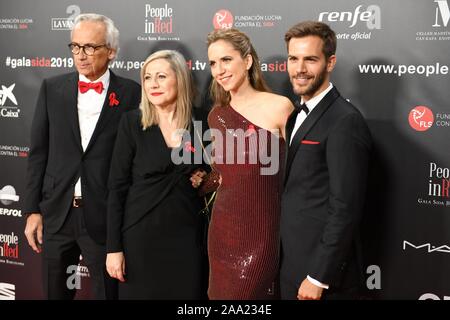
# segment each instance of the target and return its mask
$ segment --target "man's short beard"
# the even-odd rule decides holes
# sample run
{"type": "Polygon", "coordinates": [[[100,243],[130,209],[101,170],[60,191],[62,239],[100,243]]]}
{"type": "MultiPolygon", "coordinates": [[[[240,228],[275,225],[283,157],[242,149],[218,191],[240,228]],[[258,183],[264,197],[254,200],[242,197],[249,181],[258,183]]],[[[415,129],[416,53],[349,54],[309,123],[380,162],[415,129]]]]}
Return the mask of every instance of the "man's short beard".
{"type": "Polygon", "coordinates": [[[327,73],[327,68],[326,64],[324,68],[322,71],[310,86],[305,89],[306,90],[302,92],[294,88],[294,92],[296,95],[313,97],[318,90],[323,84],[325,81],[327,73]]]}

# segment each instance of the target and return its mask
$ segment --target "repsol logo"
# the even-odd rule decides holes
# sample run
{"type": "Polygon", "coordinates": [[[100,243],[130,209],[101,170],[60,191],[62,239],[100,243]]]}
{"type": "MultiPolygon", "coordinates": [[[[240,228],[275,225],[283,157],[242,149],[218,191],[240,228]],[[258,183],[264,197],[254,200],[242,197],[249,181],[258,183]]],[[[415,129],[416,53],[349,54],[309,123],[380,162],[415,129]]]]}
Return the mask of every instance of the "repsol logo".
{"type": "Polygon", "coordinates": [[[18,217],[22,217],[21,210],[14,209],[0,208],[0,216],[9,216],[18,217]]]}

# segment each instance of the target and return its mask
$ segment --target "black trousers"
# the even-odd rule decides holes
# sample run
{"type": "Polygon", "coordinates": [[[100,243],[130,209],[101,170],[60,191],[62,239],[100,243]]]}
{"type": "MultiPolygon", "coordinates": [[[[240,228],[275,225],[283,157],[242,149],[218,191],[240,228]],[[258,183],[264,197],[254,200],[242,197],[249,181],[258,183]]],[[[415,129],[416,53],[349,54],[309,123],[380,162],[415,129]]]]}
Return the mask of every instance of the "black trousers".
{"type": "Polygon", "coordinates": [[[88,234],[85,225],[83,213],[83,209],[81,208],[71,208],[64,224],[60,230],[54,234],[49,234],[44,231],[43,242],[43,276],[44,292],[48,300],[70,300],[74,299],[78,284],[82,281],[77,282],[75,273],[76,273],[81,254],[84,262],[88,268],[90,277],[91,291],[91,298],[99,300],[112,299],[117,299],[117,281],[109,277],[106,271],[105,263],[106,261],[106,247],[95,242],[88,234]]]}

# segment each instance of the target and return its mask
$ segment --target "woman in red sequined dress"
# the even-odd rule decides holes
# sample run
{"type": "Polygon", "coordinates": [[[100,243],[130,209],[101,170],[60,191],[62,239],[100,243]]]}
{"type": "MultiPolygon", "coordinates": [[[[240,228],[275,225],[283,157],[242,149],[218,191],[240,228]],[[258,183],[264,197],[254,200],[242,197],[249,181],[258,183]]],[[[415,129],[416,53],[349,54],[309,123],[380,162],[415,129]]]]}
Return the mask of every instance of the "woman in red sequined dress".
{"type": "Polygon", "coordinates": [[[214,106],[209,115],[208,120],[213,136],[213,149],[214,169],[221,177],[210,225],[208,243],[208,250],[210,265],[210,274],[208,295],[210,299],[274,299],[278,298],[279,242],[280,200],[282,188],[282,178],[284,159],[284,128],[288,117],[293,110],[290,100],[284,97],[270,93],[263,79],[257,55],[248,37],[243,33],[235,29],[213,31],[208,36],[208,54],[213,80],[211,90],[214,106]]]}

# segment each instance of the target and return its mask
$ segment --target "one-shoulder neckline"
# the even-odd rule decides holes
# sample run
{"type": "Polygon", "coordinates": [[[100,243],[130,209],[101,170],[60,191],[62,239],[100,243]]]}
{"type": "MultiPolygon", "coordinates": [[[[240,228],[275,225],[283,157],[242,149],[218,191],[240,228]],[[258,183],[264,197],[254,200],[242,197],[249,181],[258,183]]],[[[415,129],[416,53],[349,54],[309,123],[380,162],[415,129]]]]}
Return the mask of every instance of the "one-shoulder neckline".
{"type": "Polygon", "coordinates": [[[254,123],[244,116],[239,112],[230,104],[227,106],[235,113],[250,124],[258,128],[272,133],[273,134],[271,131],[265,128],[261,127],[254,123]]]}
{"type": "MultiPolygon", "coordinates": [[[[284,141],[284,139],[281,134],[276,135],[275,133],[270,130],[267,129],[259,126],[251,121],[240,113],[230,104],[227,106],[235,113],[250,124],[258,128],[270,133],[272,135],[284,141]]],[[[278,132],[279,134],[279,129],[278,132]]]]}

